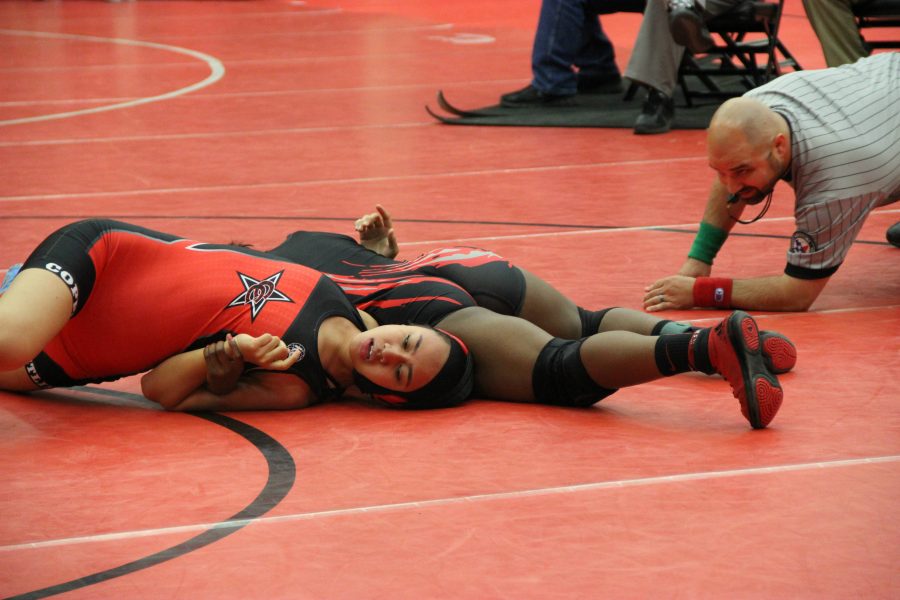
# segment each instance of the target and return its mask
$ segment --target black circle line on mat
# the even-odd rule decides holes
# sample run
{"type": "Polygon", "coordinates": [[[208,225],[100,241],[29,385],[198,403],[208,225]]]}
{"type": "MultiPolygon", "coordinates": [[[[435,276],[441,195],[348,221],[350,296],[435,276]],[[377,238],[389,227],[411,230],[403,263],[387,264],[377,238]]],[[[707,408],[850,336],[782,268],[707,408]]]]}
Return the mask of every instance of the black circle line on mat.
{"type": "Polygon", "coordinates": [[[239,530],[269,511],[282,501],[294,485],[296,473],[295,463],[286,448],[268,434],[238,420],[216,413],[188,413],[231,430],[246,439],[263,454],[269,469],[268,480],[260,493],[250,504],[230,518],[196,536],[167,549],[128,563],[67,582],[11,597],[6,600],[30,600],[67,592],[85,587],[138,571],[176,558],[209,545],[239,530]]]}
{"type": "MultiPolygon", "coordinates": [[[[276,221],[282,222],[297,221],[332,221],[347,222],[353,219],[346,217],[285,216],[220,215],[210,216],[199,216],[193,215],[181,216],[139,215],[104,216],[104,218],[123,220],[139,219],[146,220],[217,220],[276,221]]],[[[640,229],[640,226],[595,225],[585,224],[542,223],[506,221],[419,219],[392,219],[396,223],[446,224],[457,225],[488,225],[534,227],[551,227],[580,230],[633,229],[640,229]]],[[[16,215],[12,216],[0,216],[0,220],[77,220],[91,218],[83,215],[55,215],[33,216],[16,215]]],[[[740,232],[731,230],[729,237],[761,238],[789,240],[791,236],[787,235],[740,232]]],[[[669,233],[696,234],[698,229],[686,229],[663,226],[646,226],[641,230],[669,233]]],[[[853,243],[870,245],[889,246],[888,241],[866,240],[855,239],[853,243]]]]}

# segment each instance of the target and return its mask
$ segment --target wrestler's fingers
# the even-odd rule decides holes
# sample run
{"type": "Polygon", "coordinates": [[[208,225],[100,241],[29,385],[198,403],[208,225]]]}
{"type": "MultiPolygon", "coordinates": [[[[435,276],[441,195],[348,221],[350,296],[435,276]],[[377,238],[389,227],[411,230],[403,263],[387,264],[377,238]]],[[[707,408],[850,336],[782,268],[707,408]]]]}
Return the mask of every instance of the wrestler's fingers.
{"type": "Polygon", "coordinates": [[[380,204],[376,204],[376,209],[386,227],[391,227],[391,216],[384,207],[380,204]]]}
{"type": "Polygon", "coordinates": [[[229,359],[225,351],[225,343],[221,340],[208,345],[205,349],[205,357],[208,364],[211,363],[215,365],[222,366],[228,363],[229,359]]]}
{"type": "Polygon", "coordinates": [[[245,359],[255,364],[259,364],[261,358],[273,344],[277,344],[277,338],[273,340],[274,336],[268,333],[265,333],[257,337],[250,337],[244,346],[246,351],[245,355],[245,359]]]}
{"type": "Polygon", "coordinates": [[[375,228],[379,228],[383,225],[382,220],[382,216],[378,213],[369,213],[356,220],[355,225],[356,230],[361,232],[375,228]]]}
{"type": "Polygon", "coordinates": [[[269,333],[264,333],[259,336],[255,337],[252,344],[255,350],[259,351],[265,348],[273,343],[273,338],[276,337],[269,333]]]}
{"type": "Polygon", "coordinates": [[[286,358],[273,361],[269,364],[269,369],[280,370],[286,370],[295,364],[301,358],[301,351],[298,349],[290,353],[286,358]]]}
{"type": "Polygon", "coordinates": [[[226,337],[226,342],[228,346],[229,350],[229,357],[234,360],[243,360],[243,355],[239,346],[235,338],[229,333],[226,337]]]}
{"type": "Polygon", "coordinates": [[[258,348],[254,354],[251,362],[261,366],[276,358],[280,357],[276,351],[278,346],[269,345],[264,348],[258,348]]]}
{"type": "Polygon", "coordinates": [[[266,362],[285,358],[289,353],[286,344],[279,338],[273,335],[273,339],[259,354],[261,361],[266,362]]]}

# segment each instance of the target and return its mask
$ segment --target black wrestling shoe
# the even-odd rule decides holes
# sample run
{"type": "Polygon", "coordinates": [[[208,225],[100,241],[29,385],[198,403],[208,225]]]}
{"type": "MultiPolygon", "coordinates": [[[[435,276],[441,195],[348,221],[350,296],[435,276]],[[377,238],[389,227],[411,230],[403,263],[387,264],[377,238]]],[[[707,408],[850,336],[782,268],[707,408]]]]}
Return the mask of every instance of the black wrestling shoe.
{"type": "Polygon", "coordinates": [[[896,247],[900,247],[900,222],[899,222],[889,227],[886,233],[886,237],[887,241],[896,247]]]}
{"type": "Polygon", "coordinates": [[[708,51],[714,44],[700,11],[693,0],[669,0],[669,24],[672,37],[677,44],[684,46],[694,53],[700,53],[708,51]]]}
{"type": "Polygon", "coordinates": [[[603,75],[579,74],[577,80],[577,89],[579,94],[616,94],[624,91],[621,74],[616,73],[611,75],[603,75]]]}
{"type": "Polygon", "coordinates": [[[656,134],[668,132],[671,128],[672,121],[674,116],[674,103],[672,99],[656,89],[650,88],[647,98],[643,104],[642,111],[635,123],[634,134],[656,134]]]}
{"type": "Polygon", "coordinates": [[[574,95],[555,95],[544,93],[530,85],[520,90],[505,94],[501,96],[501,106],[513,108],[546,107],[571,107],[577,105],[574,95]]]}

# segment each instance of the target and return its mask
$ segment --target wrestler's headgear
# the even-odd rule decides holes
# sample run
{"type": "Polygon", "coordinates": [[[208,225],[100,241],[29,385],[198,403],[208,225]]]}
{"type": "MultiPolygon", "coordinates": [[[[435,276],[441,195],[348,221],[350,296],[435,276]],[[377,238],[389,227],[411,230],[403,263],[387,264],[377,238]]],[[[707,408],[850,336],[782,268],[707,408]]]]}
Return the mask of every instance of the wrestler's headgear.
{"type": "Polygon", "coordinates": [[[440,329],[435,329],[450,345],[450,352],[445,363],[439,372],[425,385],[411,392],[403,392],[382,387],[376,384],[355,370],[353,372],[354,383],[362,391],[373,396],[377,400],[396,408],[411,409],[443,408],[456,406],[468,400],[474,386],[474,369],[472,357],[464,343],[456,337],[440,329]]]}

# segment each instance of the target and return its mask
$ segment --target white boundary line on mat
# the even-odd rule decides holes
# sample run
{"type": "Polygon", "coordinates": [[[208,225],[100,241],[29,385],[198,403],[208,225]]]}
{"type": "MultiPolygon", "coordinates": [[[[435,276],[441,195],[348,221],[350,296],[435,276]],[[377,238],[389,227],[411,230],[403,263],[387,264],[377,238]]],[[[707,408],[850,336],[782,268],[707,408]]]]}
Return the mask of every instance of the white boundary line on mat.
{"type": "Polygon", "coordinates": [[[124,540],[156,536],[197,533],[211,529],[238,528],[255,524],[271,524],[383,512],[436,508],[488,501],[507,500],[642,486],[663,485],[675,483],[815,470],[900,462],[900,455],[885,456],[726,470],[700,472],[600,482],[543,488],[425,500],[317,511],[244,520],[234,520],[217,523],[207,523],[93,535],[0,546],[0,552],[8,552],[78,544],[124,540]]]}
{"type": "Polygon", "coordinates": [[[145,97],[107,105],[65,112],[41,115],[0,121],[0,127],[67,118],[132,107],[159,101],[168,100],[201,89],[213,84],[224,76],[225,68],[221,61],[207,54],[193,50],[165,44],[126,39],[46,32],[0,29],[0,35],[57,39],[104,43],[151,48],[187,55],[205,62],[210,67],[210,74],[204,79],[188,86],[155,96],[145,97]]]}

